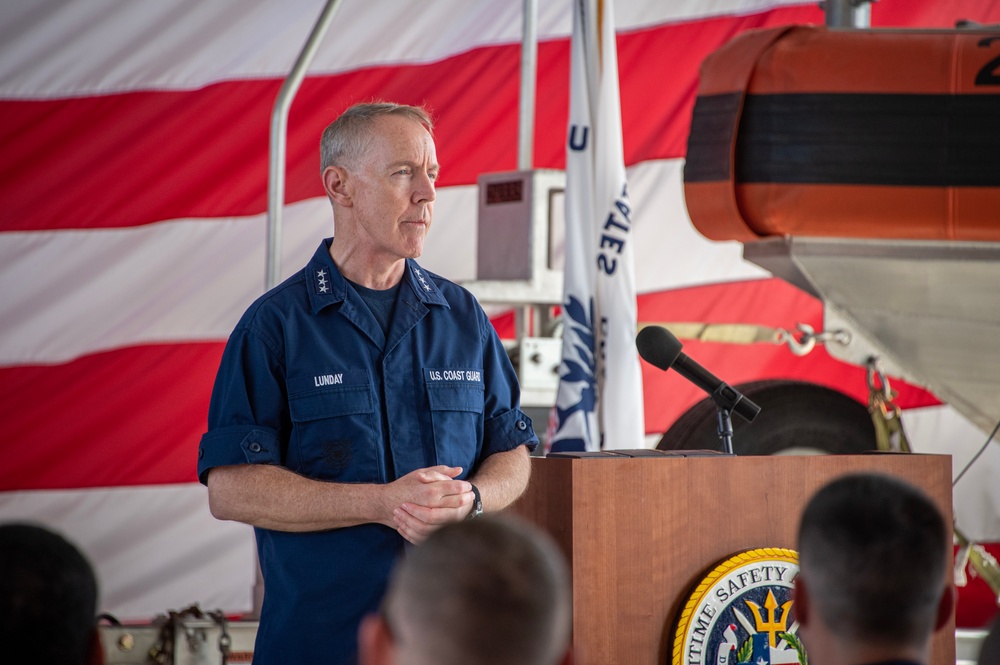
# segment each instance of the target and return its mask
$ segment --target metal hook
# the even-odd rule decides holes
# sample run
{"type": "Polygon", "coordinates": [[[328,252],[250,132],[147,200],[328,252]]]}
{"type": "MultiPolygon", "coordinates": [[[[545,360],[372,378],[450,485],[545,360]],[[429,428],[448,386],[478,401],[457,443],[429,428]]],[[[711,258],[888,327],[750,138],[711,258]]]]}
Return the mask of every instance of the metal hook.
{"type": "Polygon", "coordinates": [[[877,356],[869,356],[866,362],[868,388],[871,393],[881,392],[883,399],[888,402],[892,400],[892,395],[890,385],[887,377],[877,356]],[[875,380],[876,374],[879,380],[879,387],[876,387],[875,380]]]}
{"type": "Polygon", "coordinates": [[[801,340],[797,338],[786,330],[780,329],[776,332],[775,343],[780,344],[784,343],[788,345],[790,351],[797,356],[804,356],[811,352],[815,347],[817,339],[814,330],[810,325],[803,323],[797,323],[796,326],[801,334],[801,340]]]}

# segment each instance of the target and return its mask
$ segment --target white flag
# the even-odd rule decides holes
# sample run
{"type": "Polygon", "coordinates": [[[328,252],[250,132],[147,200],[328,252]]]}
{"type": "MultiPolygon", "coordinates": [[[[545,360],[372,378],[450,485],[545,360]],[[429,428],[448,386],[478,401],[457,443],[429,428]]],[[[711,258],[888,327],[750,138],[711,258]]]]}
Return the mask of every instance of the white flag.
{"type": "Polygon", "coordinates": [[[586,450],[643,448],[644,427],[641,373],[636,347],[636,304],[633,238],[623,154],[616,46],[612,0],[574,0],[571,60],[570,111],[567,151],[565,270],[563,309],[563,350],[555,412],[555,430],[552,436],[552,450],[586,450]]]}

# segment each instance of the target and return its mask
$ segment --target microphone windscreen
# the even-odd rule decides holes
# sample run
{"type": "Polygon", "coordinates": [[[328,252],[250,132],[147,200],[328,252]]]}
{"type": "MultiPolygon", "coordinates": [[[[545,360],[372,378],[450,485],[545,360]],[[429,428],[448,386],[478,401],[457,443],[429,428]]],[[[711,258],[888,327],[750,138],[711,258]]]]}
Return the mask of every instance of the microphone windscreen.
{"type": "Polygon", "coordinates": [[[669,369],[681,354],[683,346],[673,333],[661,326],[646,326],[639,331],[636,338],[636,345],[640,356],[647,362],[665,371],[669,369]]]}

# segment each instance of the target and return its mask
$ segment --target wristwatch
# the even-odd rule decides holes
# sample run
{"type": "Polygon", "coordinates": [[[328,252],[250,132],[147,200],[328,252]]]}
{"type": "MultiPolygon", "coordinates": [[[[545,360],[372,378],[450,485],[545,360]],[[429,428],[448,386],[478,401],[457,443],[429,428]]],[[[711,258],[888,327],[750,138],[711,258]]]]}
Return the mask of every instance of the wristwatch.
{"type": "Polygon", "coordinates": [[[472,508],[466,519],[473,519],[483,514],[483,507],[480,493],[477,487],[470,483],[474,496],[472,508]]]}

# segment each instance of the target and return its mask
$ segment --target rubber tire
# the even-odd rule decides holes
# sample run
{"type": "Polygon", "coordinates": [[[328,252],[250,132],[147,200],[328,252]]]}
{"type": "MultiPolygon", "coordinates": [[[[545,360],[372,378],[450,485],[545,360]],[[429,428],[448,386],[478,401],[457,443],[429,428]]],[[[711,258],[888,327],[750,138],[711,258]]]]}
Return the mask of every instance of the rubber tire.
{"type": "MultiPolygon", "coordinates": [[[[805,382],[781,380],[765,380],[733,386],[762,408],[753,423],[733,414],[733,452],[738,455],[809,454],[855,454],[873,450],[876,446],[874,425],[866,407],[853,399],[835,390],[805,382]]],[[[673,424],[661,438],[656,447],[661,450],[722,450],[722,443],[718,433],[717,408],[709,397],[693,406],[673,424]]]]}

